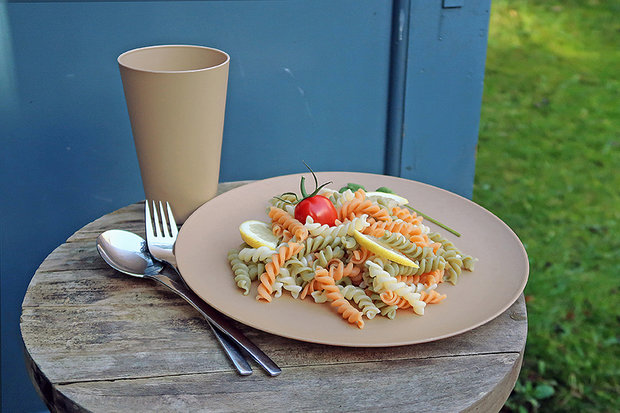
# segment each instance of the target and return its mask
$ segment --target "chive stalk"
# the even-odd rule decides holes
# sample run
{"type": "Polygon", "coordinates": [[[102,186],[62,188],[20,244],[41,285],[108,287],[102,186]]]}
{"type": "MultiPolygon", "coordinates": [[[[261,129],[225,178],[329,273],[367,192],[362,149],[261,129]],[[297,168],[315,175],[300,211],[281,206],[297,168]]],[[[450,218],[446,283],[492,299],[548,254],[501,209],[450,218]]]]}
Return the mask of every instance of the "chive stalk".
{"type": "Polygon", "coordinates": [[[461,234],[455,230],[436,220],[428,216],[412,207],[408,205],[403,205],[406,207],[420,215],[424,218],[433,223],[450,232],[456,236],[460,238],[461,234]]]}

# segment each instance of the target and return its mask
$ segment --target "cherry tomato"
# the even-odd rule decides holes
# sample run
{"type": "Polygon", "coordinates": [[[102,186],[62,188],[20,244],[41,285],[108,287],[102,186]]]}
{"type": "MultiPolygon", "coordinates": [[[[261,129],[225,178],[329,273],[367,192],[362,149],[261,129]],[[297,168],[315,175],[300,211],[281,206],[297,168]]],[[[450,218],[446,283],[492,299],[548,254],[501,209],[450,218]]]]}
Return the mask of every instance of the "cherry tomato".
{"type": "Polygon", "coordinates": [[[322,225],[334,226],[335,222],[338,217],[337,211],[331,201],[327,198],[321,195],[316,195],[314,196],[306,197],[296,205],[294,213],[296,219],[302,223],[306,223],[306,217],[308,216],[312,217],[313,221],[322,225]]]}
{"type": "MultiPolygon", "coordinates": [[[[338,216],[337,210],[330,200],[326,197],[318,194],[320,190],[332,181],[328,182],[319,186],[317,178],[315,174],[309,166],[304,162],[306,166],[312,174],[314,181],[315,189],[311,194],[307,194],[305,187],[305,177],[301,176],[300,189],[302,199],[296,203],[294,214],[296,220],[305,223],[308,216],[312,217],[314,223],[318,223],[324,225],[334,226],[338,216]]],[[[296,194],[292,192],[287,192],[281,195],[293,195],[298,199],[296,194]]]]}

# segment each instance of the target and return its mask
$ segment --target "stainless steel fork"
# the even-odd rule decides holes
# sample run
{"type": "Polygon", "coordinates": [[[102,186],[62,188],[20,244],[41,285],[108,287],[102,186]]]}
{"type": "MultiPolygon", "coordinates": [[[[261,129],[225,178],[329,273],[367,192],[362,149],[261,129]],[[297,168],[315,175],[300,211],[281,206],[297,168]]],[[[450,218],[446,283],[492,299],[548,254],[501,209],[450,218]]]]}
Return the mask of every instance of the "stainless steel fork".
{"type": "Polygon", "coordinates": [[[176,272],[184,289],[185,298],[206,318],[210,327],[240,374],[247,375],[252,374],[252,369],[236,346],[240,347],[273,377],[281,374],[281,369],[265,354],[239,330],[232,325],[224,321],[223,316],[199,298],[184,282],[178,270],[174,253],[174,246],[178,233],[176,223],[169,204],[166,201],[166,209],[161,201],[158,207],[156,202],[152,200],[152,209],[149,205],[151,201],[146,200],[145,205],[146,230],[147,242],[151,254],[156,258],[169,264],[176,272]]]}
{"type": "MultiPolygon", "coordinates": [[[[145,206],[145,212],[146,234],[148,249],[153,257],[170,265],[176,272],[178,276],[178,281],[182,280],[178,271],[174,254],[174,244],[178,234],[178,230],[172,213],[169,204],[165,203],[168,211],[164,211],[162,202],[158,203],[162,214],[158,214],[157,204],[153,201],[152,206],[153,214],[151,214],[149,204],[151,203],[146,199],[145,206]]],[[[239,350],[227,337],[214,327],[206,316],[208,324],[237,370],[242,375],[248,375],[252,374],[252,369],[243,355],[239,350]]],[[[200,303],[189,301],[195,308],[202,312],[198,305],[200,303]]],[[[184,282],[177,283],[185,286],[184,282]]]]}

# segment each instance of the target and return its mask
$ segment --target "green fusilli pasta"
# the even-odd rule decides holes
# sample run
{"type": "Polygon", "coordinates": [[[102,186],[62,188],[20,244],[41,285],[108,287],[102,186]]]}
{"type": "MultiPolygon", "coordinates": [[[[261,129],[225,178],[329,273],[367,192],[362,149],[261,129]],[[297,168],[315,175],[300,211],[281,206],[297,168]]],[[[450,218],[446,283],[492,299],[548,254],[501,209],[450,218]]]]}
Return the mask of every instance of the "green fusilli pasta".
{"type": "Polygon", "coordinates": [[[410,241],[402,234],[398,233],[393,233],[386,231],[385,235],[380,238],[382,242],[401,252],[414,261],[424,259],[430,256],[434,255],[432,248],[428,247],[421,247],[410,241]]]}
{"type": "Polygon", "coordinates": [[[239,259],[239,250],[235,249],[231,249],[228,254],[228,259],[230,263],[232,269],[235,276],[234,279],[237,286],[244,291],[243,294],[246,295],[249,293],[251,285],[251,279],[249,274],[249,270],[247,265],[239,259]]]}

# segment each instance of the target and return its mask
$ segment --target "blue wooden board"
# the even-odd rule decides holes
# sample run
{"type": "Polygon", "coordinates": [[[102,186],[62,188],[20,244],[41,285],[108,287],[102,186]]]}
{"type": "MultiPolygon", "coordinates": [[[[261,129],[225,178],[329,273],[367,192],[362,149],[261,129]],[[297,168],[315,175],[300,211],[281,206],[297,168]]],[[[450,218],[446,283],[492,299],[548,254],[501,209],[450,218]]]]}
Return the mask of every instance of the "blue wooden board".
{"type": "Polygon", "coordinates": [[[50,251],[83,225],[105,213],[144,198],[116,58],[122,52],[140,46],[171,43],[207,45],[223,49],[231,55],[229,89],[220,180],[256,179],[304,170],[302,159],[318,170],[335,169],[383,173],[391,16],[391,3],[377,0],[313,1],[112,2],[0,3],[6,25],[2,25],[2,78],[14,81],[2,88],[0,126],[3,142],[2,163],[2,402],[4,411],[30,411],[42,408],[26,376],[19,341],[18,324],[21,302],[31,274],[50,251]]]}
{"type": "Polygon", "coordinates": [[[2,334],[2,411],[35,411],[44,409],[28,380],[22,359],[18,326],[21,302],[31,275],[47,254],[76,230],[101,215],[144,198],[116,58],[121,52],[137,47],[156,44],[199,44],[225,49],[231,56],[229,85],[220,180],[224,181],[262,178],[305,170],[302,159],[318,170],[344,170],[394,174],[439,185],[467,196],[471,195],[488,21],[488,1],[464,1],[462,7],[443,8],[444,0],[394,0],[180,1],[20,1],[0,2],[0,134],[4,148],[0,153],[0,182],[2,334]],[[406,47],[396,54],[391,37],[401,20],[409,23],[405,32],[406,47]],[[407,11],[393,13],[393,3],[407,11]],[[385,148],[399,148],[388,156],[385,148]],[[390,103],[390,97],[399,96],[400,101],[390,103]]]}
{"type": "Polygon", "coordinates": [[[470,198],[472,194],[477,140],[481,105],[490,8],[490,0],[465,1],[462,8],[443,8],[439,2],[416,0],[411,5],[409,42],[405,96],[403,136],[400,169],[400,176],[432,184],[470,198]]]}

